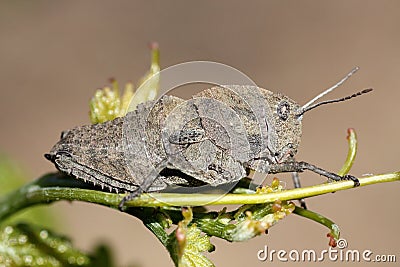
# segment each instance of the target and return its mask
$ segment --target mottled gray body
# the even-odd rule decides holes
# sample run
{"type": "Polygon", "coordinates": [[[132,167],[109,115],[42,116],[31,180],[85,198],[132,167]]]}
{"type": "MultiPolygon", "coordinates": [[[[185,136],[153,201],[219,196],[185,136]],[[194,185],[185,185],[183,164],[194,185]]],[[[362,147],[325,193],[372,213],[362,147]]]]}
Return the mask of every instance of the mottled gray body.
{"type": "MultiPolygon", "coordinates": [[[[64,132],[60,140],[46,157],[54,162],[58,169],[79,178],[116,190],[133,192],[143,185],[143,191],[155,191],[163,189],[169,184],[191,186],[206,184],[214,186],[237,181],[246,175],[246,167],[265,173],[271,172],[271,167],[285,162],[296,153],[301,138],[301,117],[297,116],[300,106],[288,97],[260,88],[248,86],[229,86],[229,88],[215,87],[202,91],[189,100],[185,100],[171,96],[163,96],[158,102],[150,101],[138,106],[137,110],[129,113],[124,117],[100,124],[83,126],[64,132]],[[166,169],[178,171],[186,175],[161,175],[166,169]]],[[[277,172],[277,168],[273,167],[272,172],[277,172]]]]}

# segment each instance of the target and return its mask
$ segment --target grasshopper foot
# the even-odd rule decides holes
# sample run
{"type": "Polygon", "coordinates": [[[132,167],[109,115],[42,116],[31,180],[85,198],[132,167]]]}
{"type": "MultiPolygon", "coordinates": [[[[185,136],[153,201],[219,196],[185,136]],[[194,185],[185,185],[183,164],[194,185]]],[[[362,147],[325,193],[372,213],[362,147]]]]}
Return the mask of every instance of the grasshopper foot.
{"type": "Polygon", "coordinates": [[[351,175],[344,175],[343,178],[343,180],[350,180],[354,182],[354,187],[356,187],[360,186],[360,182],[359,182],[358,178],[355,177],[351,175]]]}
{"type": "Polygon", "coordinates": [[[123,211],[125,207],[124,208],[125,203],[131,200],[132,200],[137,197],[144,192],[143,191],[140,187],[135,191],[131,192],[122,199],[118,206],[118,209],[121,211],[123,211]]]}

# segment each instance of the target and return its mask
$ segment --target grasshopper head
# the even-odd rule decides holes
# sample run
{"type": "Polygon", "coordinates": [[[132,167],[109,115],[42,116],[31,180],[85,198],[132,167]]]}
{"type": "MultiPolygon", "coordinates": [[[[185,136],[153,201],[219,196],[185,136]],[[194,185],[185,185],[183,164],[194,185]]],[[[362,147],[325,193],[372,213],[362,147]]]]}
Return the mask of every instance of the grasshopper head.
{"type": "Polygon", "coordinates": [[[60,140],[54,145],[50,152],[45,154],[45,158],[54,163],[58,170],[70,174],[72,170],[72,157],[77,148],[73,145],[74,141],[74,130],[62,131],[60,140]]]}
{"type": "Polygon", "coordinates": [[[268,142],[271,155],[276,163],[285,162],[289,157],[293,157],[296,153],[301,139],[301,135],[302,131],[301,126],[302,126],[301,121],[302,117],[297,115],[301,107],[300,105],[285,95],[278,93],[273,93],[267,90],[263,90],[264,95],[270,109],[270,116],[267,121],[268,125],[269,138],[268,142]]]}

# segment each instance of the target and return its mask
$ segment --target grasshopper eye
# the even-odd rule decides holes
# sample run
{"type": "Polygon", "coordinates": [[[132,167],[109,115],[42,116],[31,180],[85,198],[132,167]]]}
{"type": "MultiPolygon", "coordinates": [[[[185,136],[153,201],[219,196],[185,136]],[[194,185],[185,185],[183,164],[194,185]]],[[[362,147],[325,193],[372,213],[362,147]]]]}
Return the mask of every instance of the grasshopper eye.
{"type": "Polygon", "coordinates": [[[61,150],[57,152],[55,156],[58,157],[63,156],[71,158],[72,156],[70,152],[63,150],[61,150]]]}
{"type": "Polygon", "coordinates": [[[63,131],[62,132],[60,138],[61,139],[63,139],[68,135],[69,131],[67,130],[63,131]]]}
{"type": "Polygon", "coordinates": [[[279,117],[283,120],[287,120],[290,112],[290,106],[288,102],[287,101],[283,101],[281,102],[280,102],[277,108],[277,113],[279,117]]]}

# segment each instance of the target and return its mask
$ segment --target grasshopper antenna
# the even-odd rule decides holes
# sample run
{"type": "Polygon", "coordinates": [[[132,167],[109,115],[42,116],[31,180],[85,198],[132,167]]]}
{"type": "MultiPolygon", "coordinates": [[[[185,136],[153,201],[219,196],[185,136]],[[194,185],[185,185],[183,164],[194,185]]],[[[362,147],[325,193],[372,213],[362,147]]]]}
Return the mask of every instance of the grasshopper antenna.
{"type": "Polygon", "coordinates": [[[340,86],[346,81],[355,73],[359,70],[359,67],[356,67],[352,69],[347,75],[334,85],[321,93],[308,102],[304,105],[302,106],[302,110],[304,110],[306,109],[313,104],[313,103],[327,94],[331,92],[340,86]]]}
{"type": "Polygon", "coordinates": [[[301,109],[299,113],[295,115],[298,117],[302,116],[304,113],[309,111],[313,109],[322,105],[327,104],[345,101],[355,97],[357,97],[370,92],[374,89],[370,88],[369,88],[345,97],[338,99],[329,100],[320,102],[310,106],[304,109],[301,109]]]}

